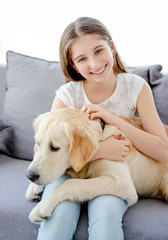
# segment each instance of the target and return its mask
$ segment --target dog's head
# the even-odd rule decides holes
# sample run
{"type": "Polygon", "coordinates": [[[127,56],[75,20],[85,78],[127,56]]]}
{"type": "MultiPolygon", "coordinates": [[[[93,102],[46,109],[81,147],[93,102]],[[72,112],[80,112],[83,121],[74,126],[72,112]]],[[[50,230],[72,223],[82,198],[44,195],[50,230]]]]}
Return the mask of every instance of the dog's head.
{"type": "Polygon", "coordinates": [[[97,131],[98,124],[94,121],[89,120],[88,115],[84,113],[79,110],[71,108],[66,108],[62,109],[59,109],[53,112],[46,113],[41,115],[36,119],[34,123],[35,133],[35,137],[34,158],[28,169],[27,173],[27,177],[34,182],[41,185],[45,185],[50,183],[60,176],[65,173],[68,168],[72,167],[76,172],[82,169],[92,155],[93,155],[97,148],[99,139],[99,131],[97,131]]]}

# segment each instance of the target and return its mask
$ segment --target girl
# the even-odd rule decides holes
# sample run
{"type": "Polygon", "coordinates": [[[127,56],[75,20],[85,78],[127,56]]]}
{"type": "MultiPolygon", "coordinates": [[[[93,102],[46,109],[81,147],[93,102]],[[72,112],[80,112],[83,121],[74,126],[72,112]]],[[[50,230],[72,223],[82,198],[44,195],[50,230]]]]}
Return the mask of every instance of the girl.
{"type": "MultiPolygon", "coordinates": [[[[155,107],[154,102],[150,88],[146,82],[141,78],[133,74],[127,72],[116,50],[110,34],[104,25],[97,20],[92,18],[83,17],[78,19],[67,27],[62,36],[60,44],[60,61],[63,73],[70,82],[59,88],[56,92],[56,96],[53,102],[52,111],[58,108],[74,106],[90,114],[90,119],[97,117],[102,118],[106,123],[115,125],[121,129],[131,140],[137,149],[147,155],[161,162],[168,160],[168,140],[164,129],[155,107]],[[145,132],[136,128],[117,116],[119,115],[133,118],[136,108],[140,117],[145,132]]],[[[89,226],[88,230],[89,236],[89,240],[123,240],[122,219],[124,214],[128,207],[126,201],[114,196],[101,196],[94,199],[88,203],[89,226]]],[[[68,240],[72,239],[77,225],[80,213],[80,203],[76,202],[64,201],[57,207],[47,221],[41,224],[39,231],[38,240],[68,240]]],[[[89,161],[93,161],[96,159],[103,158],[115,161],[123,161],[127,155],[129,150],[127,141],[118,140],[111,137],[99,144],[99,149],[89,161]]],[[[43,195],[44,198],[59,185],[69,177],[63,176],[45,188],[43,195]]]]}

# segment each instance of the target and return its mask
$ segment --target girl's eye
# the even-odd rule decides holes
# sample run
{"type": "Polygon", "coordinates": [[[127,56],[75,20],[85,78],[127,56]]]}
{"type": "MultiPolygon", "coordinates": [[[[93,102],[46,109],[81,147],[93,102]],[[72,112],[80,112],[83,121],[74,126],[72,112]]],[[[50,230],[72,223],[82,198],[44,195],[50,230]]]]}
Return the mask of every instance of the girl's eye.
{"type": "Polygon", "coordinates": [[[98,49],[97,51],[96,49],[96,54],[98,54],[102,52],[104,50],[102,49],[98,49]]]}
{"type": "Polygon", "coordinates": [[[87,58],[84,57],[82,58],[81,58],[77,61],[80,62],[81,62],[85,60],[87,58]]]}

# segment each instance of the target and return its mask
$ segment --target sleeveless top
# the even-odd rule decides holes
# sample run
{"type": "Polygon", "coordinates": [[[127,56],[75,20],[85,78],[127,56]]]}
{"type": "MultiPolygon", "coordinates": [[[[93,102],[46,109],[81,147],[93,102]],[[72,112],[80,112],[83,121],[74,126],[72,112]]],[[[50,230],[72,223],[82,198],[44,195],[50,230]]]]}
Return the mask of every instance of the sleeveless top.
{"type": "MultiPolygon", "coordinates": [[[[137,102],[139,96],[145,81],[144,79],[134,74],[126,73],[121,73],[117,75],[117,84],[115,89],[112,95],[104,101],[99,104],[100,105],[104,108],[117,114],[117,115],[124,116],[130,118],[134,116],[136,110],[136,106],[137,102]]],[[[83,84],[83,81],[74,82],[72,81],[63,85],[57,90],[56,89],[56,94],[60,99],[68,108],[72,106],[76,108],[80,109],[85,105],[93,104],[87,97],[83,84]]]]}

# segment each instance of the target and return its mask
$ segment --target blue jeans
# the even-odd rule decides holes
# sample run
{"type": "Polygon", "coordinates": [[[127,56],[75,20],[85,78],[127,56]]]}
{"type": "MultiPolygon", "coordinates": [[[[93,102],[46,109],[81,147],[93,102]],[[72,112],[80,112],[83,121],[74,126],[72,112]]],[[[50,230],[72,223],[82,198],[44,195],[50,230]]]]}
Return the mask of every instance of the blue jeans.
{"type": "MultiPolygon", "coordinates": [[[[127,203],[123,200],[119,198],[114,196],[105,195],[96,198],[88,202],[88,207],[89,227],[88,231],[89,235],[89,240],[123,240],[124,238],[122,226],[122,219],[124,214],[128,207],[127,203]]],[[[57,206],[50,217],[48,218],[46,222],[42,222],[39,231],[37,240],[72,240],[75,231],[79,220],[81,204],[77,202],[64,201],[57,206]]],[[[50,185],[46,186],[43,194],[43,198],[51,193],[56,187],[69,178],[69,177],[65,175],[56,180],[52,183],[50,185]]]]}

